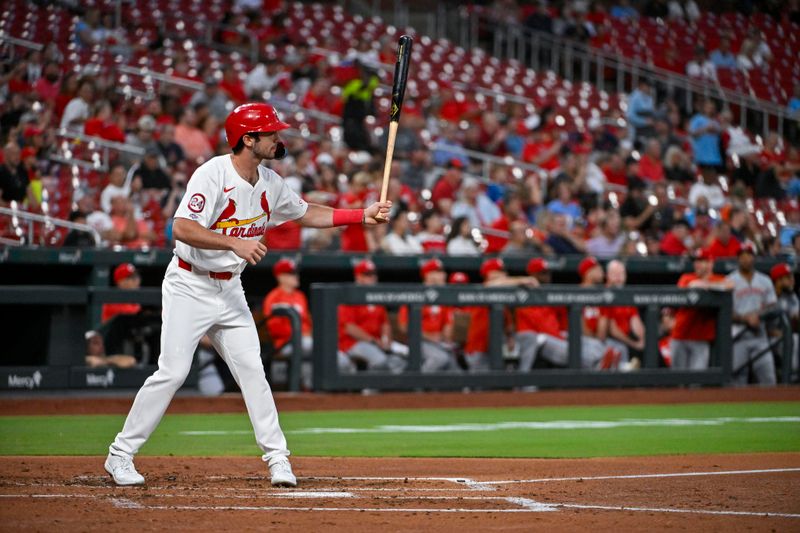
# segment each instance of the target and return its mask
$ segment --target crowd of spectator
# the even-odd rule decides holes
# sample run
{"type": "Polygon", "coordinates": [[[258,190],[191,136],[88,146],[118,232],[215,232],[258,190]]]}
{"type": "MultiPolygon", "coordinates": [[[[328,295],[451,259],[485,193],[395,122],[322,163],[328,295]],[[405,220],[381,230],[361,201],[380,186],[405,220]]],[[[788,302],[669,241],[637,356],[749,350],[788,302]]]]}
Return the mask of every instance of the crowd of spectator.
{"type": "MultiPolygon", "coordinates": [[[[473,255],[488,253],[509,255],[593,253],[601,258],[662,255],[687,255],[706,246],[722,256],[734,256],[740,243],[751,240],[763,255],[799,252],[800,151],[773,132],[762,139],[738,128],[730,112],[710,100],[695,103],[692,112],[669,100],[660,100],[646,78],[627,97],[627,105],[590,121],[585,128],[567,127],[546,101],[533,111],[510,101],[496,110],[446,83],[428,99],[408,102],[402,118],[389,191],[396,208],[390,225],[366,229],[355,225],[342,230],[303,230],[290,222],[268,232],[268,246],[275,250],[339,250],[364,253],[415,254],[426,252],[473,255]],[[773,200],[784,218],[771,226],[758,218],[758,202],[773,200]],[[530,171],[504,163],[486,164],[478,153],[526,162],[540,170],[530,171]]],[[[264,37],[282,45],[282,54],[266,55],[241,77],[228,65],[191,70],[179,50],[173,58],[172,75],[202,82],[197,91],[165,83],[149,101],[124,97],[112,72],[61,71],[58,58],[66,52],[50,45],[21,59],[2,58],[0,125],[4,144],[0,181],[3,201],[37,212],[45,210],[42,183],[69,180],[75,187],[68,219],[97,228],[106,245],[134,248],[170,245],[171,219],[193,169],[204,160],[228,150],[221,124],[230,109],[243,101],[268,97],[271,102],[297,101],[305,108],[341,117],[340,127],[319,138],[287,135],[288,158],[270,163],[298,192],[316,202],[339,207],[363,206],[377,197],[383,162],[384,133],[375,118],[374,93],[382,73],[374,66],[393,61],[389,39],[372,48],[365,39],[336,65],[303,43],[287,43],[280,33],[264,37]],[[76,180],[49,158],[62,152],[56,137],[57,128],[124,144],[106,171],[76,180]]],[[[87,47],[90,41],[125,46],[125,29],[109,27],[110,18],[91,8],[75,28],[74,44],[87,47]]],[[[88,244],[81,232],[72,232],[64,244],[88,244]]],[[[624,1],[608,10],[608,16],[627,16],[624,1]]]]}

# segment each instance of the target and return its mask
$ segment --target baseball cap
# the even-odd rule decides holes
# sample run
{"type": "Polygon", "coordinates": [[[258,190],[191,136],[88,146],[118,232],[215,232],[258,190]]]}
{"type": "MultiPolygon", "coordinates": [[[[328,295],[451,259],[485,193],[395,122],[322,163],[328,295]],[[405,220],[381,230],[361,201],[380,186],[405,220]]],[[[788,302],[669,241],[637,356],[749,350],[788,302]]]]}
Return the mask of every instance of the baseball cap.
{"type": "Polygon", "coordinates": [[[37,153],[35,148],[31,147],[26,147],[21,150],[20,156],[22,160],[23,160],[29,157],[36,157],[37,153]]]}
{"type": "Polygon", "coordinates": [[[462,169],[464,168],[464,164],[461,159],[456,158],[452,158],[448,163],[449,168],[455,168],[462,169]]]}
{"type": "Polygon", "coordinates": [[[490,272],[497,271],[505,271],[505,266],[503,260],[499,258],[492,258],[484,261],[480,268],[480,273],[483,278],[487,278],[490,272]]]}
{"type": "Polygon", "coordinates": [[[138,273],[137,269],[133,264],[129,263],[123,263],[116,267],[113,273],[113,279],[116,284],[129,277],[138,273]]]}
{"type": "Polygon", "coordinates": [[[294,261],[290,259],[286,258],[282,258],[275,263],[273,267],[273,273],[276,277],[282,274],[296,274],[297,272],[296,265],[294,261]]]}
{"type": "Polygon", "coordinates": [[[435,271],[443,271],[444,269],[443,263],[437,258],[431,258],[423,263],[420,268],[420,272],[422,277],[426,276],[429,273],[435,271]]]}
{"type": "Polygon", "coordinates": [[[578,272],[581,277],[584,277],[588,271],[595,267],[600,266],[598,261],[594,256],[590,256],[583,259],[579,264],[578,268],[578,272]]]}
{"type": "Polygon", "coordinates": [[[25,138],[31,137],[42,134],[44,130],[36,126],[32,125],[31,126],[27,126],[23,131],[23,137],[27,137],[25,138]]]}
{"type": "Polygon", "coordinates": [[[156,126],[156,121],[153,116],[149,115],[143,115],[138,119],[137,124],[138,129],[142,130],[151,131],[155,130],[156,126]]]}
{"type": "Polygon", "coordinates": [[[752,242],[747,241],[743,243],[742,243],[741,247],[738,252],[737,256],[742,254],[745,253],[749,253],[755,255],[756,251],[755,247],[752,242]]]}
{"type": "Polygon", "coordinates": [[[770,276],[773,282],[785,276],[793,274],[791,268],[787,263],[780,263],[775,265],[774,265],[770,271],[770,276]]]}
{"type": "Polygon", "coordinates": [[[451,273],[449,277],[448,282],[452,284],[465,284],[469,283],[469,277],[463,272],[457,271],[451,273]]]}
{"type": "Polygon", "coordinates": [[[355,276],[371,274],[376,274],[376,266],[372,261],[368,259],[364,259],[355,264],[354,269],[354,274],[355,276]]]}
{"type": "Polygon", "coordinates": [[[542,258],[532,258],[528,263],[526,268],[527,274],[534,274],[547,271],[548,267],[547,262],[542,258]]]}
{"type": "Polygon", "coordinates": [[[714,257],[711,252],[708,248],[703,248],[696,250],[692,255],[693,260],[702,260],[713,261],[714,257]]]}

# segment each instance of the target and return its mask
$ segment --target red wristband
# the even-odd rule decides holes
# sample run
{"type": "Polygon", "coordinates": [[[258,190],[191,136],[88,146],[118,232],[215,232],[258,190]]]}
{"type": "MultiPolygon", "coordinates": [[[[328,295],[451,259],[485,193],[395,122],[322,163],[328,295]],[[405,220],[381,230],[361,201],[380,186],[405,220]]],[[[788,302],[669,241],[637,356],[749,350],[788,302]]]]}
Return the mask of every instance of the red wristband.
{"type": "Polygon", "coordinates": [[[336,226],[354,224],[360,224],[363,222],[364,214],[364,209],[333,209],[333,225],[336,226]]]}

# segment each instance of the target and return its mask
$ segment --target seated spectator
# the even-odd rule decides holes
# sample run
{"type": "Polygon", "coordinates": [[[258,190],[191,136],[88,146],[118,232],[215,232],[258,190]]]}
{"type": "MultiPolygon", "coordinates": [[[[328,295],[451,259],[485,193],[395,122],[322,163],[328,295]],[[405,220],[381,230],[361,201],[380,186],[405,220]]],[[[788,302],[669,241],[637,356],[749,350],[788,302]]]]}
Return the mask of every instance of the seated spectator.
{"type": "MultiPolygon", "coordinates": [[[[366,203],[367,197],[371,192],[371,188],[373,184],[373,176],[367,172],[358,172],[351,177],[350,191],[340,196],[339,201],[339,207],[347,209],[362,208],[366,203]]],[[[349,224],[340,233],[342,251],[357,252],[370,252],[377,248],[373,232],[368,230],[363,225],[349,224]]]]}
{"type": "Polygon", "coordinates": [[[665,233],[659,245],[660,254],[671,256],[683,256],[688,254],[691,250],[694,243],[691,235],[689,223],[684,219],[680,219],[674,223],[671,229],[665,233]]]}
{"type": "Polygon", "coordinates": [[[61,118],[60,127],[63,128],[82,131],[84,122],[90,118],[90,105],[92,104],[95,92],[94,88],[94,84],[90,79],[85,79],[80,84],[76,96],[67,103],[61,118]]]}
{"type": "Polygon", "coordinates": [[[130,184],[127,180],[127,173],[124,165],[120,163],[116,163],[112,165],[108,175],[108,184],[101,193],[100,198],[100,207],[107,213],[111,213],[111,202],[114,197],[118,196],[122,196],[127,198],[130,194],[130,184]]]}
{"type": "Polygon", "coordinates": [[[193,163],[208,160],[213,154],[213,149],[208,138],[198,126],[198,121],[196,113],[192,107],[185,107],[180,115],[179,122],[175,128],[175,142],[181,147],[185,154],[187,159],[193,163]]]}
{"type": "MultiPolygon", "coordinates": [[[[358,366],[370,370],[386,370],[396,373],[400,373],[407,363],[399,356],[407,354],[408,348],[392,339],[392,330],[386,310],[383,306],[369,305],[340,305],[338,312],[339,336],[339,351],[346,357],[339,357],[339,370],[344,373],[353,372],[358,366]]],[[[377,271],[373,262],[367,259],[359,262],[354,266],[355,284],[365,286],[374,285],[377,281],[377,271]]]]}
{"type": "Polygon", "coordinates": [[[172,186],[170,178],[161,166],[160,159],[161,152],[157,146],[151,146],[147,148],[141,163],[133,171],[133,179],[140,178],[142,189],[158,193],[159,198],[169,191],[172,186]]]}
{"type": "Polygon", "coordinates": [[[707,199],[709,207],[713,209],[719,209],[725,205],[727,200],[723,191],[719,183],[719,179],[716,168],[708,166],[701,169],[702,180],[693,184],[689,191],[688,198],[689,203],[692,207],[697,206],[698,198],[703,197],[707,199]]]}
{"type": "Polygon", "coordinates": [[[479,181],[473,177],[466,177],[463,182],[458,193],[458,201],[453,204],[450,213],[451,218],[467,217],[471,226],[477,228],[488,227],[495,223],[502,215],[502,210],[497,204],[493,202],[483,190],[479,181]]]}
{"type": "Polygon", "coordinates": [[[628,231],[641,230],[648,229],[653,222],[652,218],[657,209],[658,203],[655,197],[646,195],[646,184],[639,178],[635,176],[629,180],[628,194],[620,207],[620,214],[622,218],[624,227],[628,231]]]}
{"type": "Polygon", "coordinates": [[[239,79],[237,71],[230,65],[223,66],[223,73],[222,78],[219,83],[219,86],[222,90],[235,105],[239,105],[246,102],[248,98],[244,85],[240,79],[239,79]]]}
{"type": "Polygon", "coordinates": [[[578,255],[586,252],[585,244],[582,239],[570,232],[568,216],[560,214],[548,215],[548,223],[547,228],[549,235],[545,242],[558,255],[567,254],[578,255]]]}
{"type": "Polygon", "coordinates": [[[522,161],[539,166],[552,174],[557,172],[560,166],[559,155],[563,146],[561,139],[555,136],[543,126],[529,134],[523,147],[522,156],[522,161]]]}
{"type": "Polygon", "coordinates": [[[712,52],[709,59],[715,66],[716,68],[736,70],[737,68],[737,60],[731,49],[731,41],[729,37],[725,36],[720,38],[719,47],[712,52]]]}
{"type": "Polygon", "coordinates": [[[686,66],[686,74],[690,77],[713,81],[717,79],[715,64],[707,58],[706,49],[702,46],[696,46],[693,59],[688,62],[686,66]]]}
{"type": "Polygon", "coordinates": [[[408,211],[402,211],[393,216],[389,223],[390,227],[388,232],[383,239],[381,247],[386,253],[393,255],[414,255],[421,254],[423,250],[422,246],[417,239],[411,232],[409,221],[409,215],[408,211]]]}
{"type": "Polygon", "coordinates": [[[753,42],[745,40],[740,47],[739,53],[737,56],[737,65],[738,69],[746,72],[757,68],[756,50],[756,46],[753,42]]]}
{"type": "Polygon", "coordinates": [[[463,175],[462,170],[464,166],[460,159],[452,159],[449,163],[448,168],[440,177],[435,184],[431,192],[431,201],[440,212],[446,213],[450,213],[454,203],[457,198],[459,189],[461,186],[463,175]]]}
{"type": "MultiPolygon", "coordinates": [[[[127,135],[126,139],[126,143],[140,148],[143,152],[153,148],[158,148],[154,138],[154,134],[157,124],[152,115],[146,114],[140,117],[137,122],[135,131],[127,135]]],[[[141,156],[135,156],[131,154],[121,154],[121,161],[129,167],[136,163],[140,160],[141,156]]]]}
{"type": "MultiPolygon", "coordinates": [[[[88,232],[75,229],[70,229],[61,245],[67,247],[86,248],[95,246],[95,242],[91,235],[88,232]]],[[[68,219],[70,222],[87,225],[86,215],[80,211],[76,210],[70,212],[68,219]]]]}
{"type": "Polygon", "coordinates": [[[212,75],[206,77],[203,83],[203,89],[194,93],[188,103],[188,107],[206,106],[210,114],[218,120],[223,121],[227,116],[229,112],[228,106],[230,101],[227,94],[220,85],[220,81],[212,75]]]}
{"type": "Polygon", "coordinates": [[[17,143],[10,140],[3,148],[3,161],[0,165],[0,197],[3,205],[14,201],[20,204],[28,197],[30,189],[30,182],[27,169],[23,163],[21,157],[22,151],[17,143]]]}
{"type": "Polygon", "coordinates": [[[33,89],[36,95],[40,100],[54,105],[61,89],[61,81],[62,77],[59,63],[55,61],[47,61],[44,66],[42,76],[34,82],[33,89]]]}
{"type": "Polygon", "coordinates": [[[444,225],[440,216],[437,211],[431,209],[422,213],[420,220],[422,229],[416,236],[421,245],[425,253],[446,253],[446,240],[444,234],[444,225]]]}
{"type": "Polygon", "coordinates": [[[527,222],[525,214],[522,208],[522,202],[519,196],[511,196],[504,202],[501,216],[494,221],[489,227],[485,233],[486,247],[483,253],[499,253],[505,246],[509,240],[507,236],[513,222],[522,222],[527,229],[527,222]]]}
{"type": "Polygon", "coordinates": [[[124,245],[129,248],[137,248],[145,246],[149,246],[155,241],[157,237],[146,220],[136,216],[130,199],[124,196],[114,196],[111,201],[111,207],[110,214],[113,228],[118,236],[117,242],[124,245]]]}
{"type": "Polygon", "coordinates": [[[715,258],[729,258],[737,256],[742,246],[740,242],[736,237],[732,235],[730,224],[726,222],[720,222],[715,229],[715,235],[707,250],[710,255],[715,258]]]}
{"type": "Polygon", "coordinates": [[[464,145],[460,138],[458,127],[457,123],[444,122],[442,125],[442,130],[441,134],[434,143],[431,149],[433,162],[437,166],[445,166],[448,164],[452,165],[455,160],[461,164],[461,168],[466,168],[469,164],[469,159],[464,150],[464,145]]]}
{"type": "Polygon", "coordinates": [[[661,146],[658,140],[652,139],[647,141],[645,150],[639,162],[638,171],[638,176],[647,181],[654,182],[664,180],[665,174],[664,168],[661,159],[661,146]]]}
{"type": "Polygon", "coordinates": [[[738,269],[727,276],[727,280],[733,284],[733,376],[735,384],[744,385],[750,381],[750,376],[757,383],[765,385],[775,385],[776,379],[774,359],[769,351],[769,343],[761,316],[762,313],[774,307],[777,303],[777,298],[770,278],[754,269],[755,249],[751,243],[745,243],[738,252],[738,269]],[[767,351],[765,356],[755,357],[767,351]]]}
{"type": "Polygon", "coordinates": [[[81,18],[79,18],[74,28],[74,35],[73,37],[75,44],[82,48],[89,48],[96,44],[100,44],[99,36],[102,34],[101,23],[101,14],[99,9],[95,7],[90,7],[81,18]]]}
{"type": "MultiPolygon", "coordinates": [[[[454,355],[452,342],[453,326],[453,313],[452,309],[438,305],[422,306],[421,313],[421,329],[422,341],[421,350],[422,354],[421,371],[425,373],[444,371],[460,371],[454,355]]],[[[446,284],[446,275],[442,262],[436,258],[425,261],[420,269],[423,285],[431,287],[442,286],[446,284]]],[[[397,319],[399,328],[402,333],[408,334],[409,318],[408,306],[402,306],[399,310],[397,319]]]]}
{"type": "Polygon", "coordinates": [[[529,256],[533,254],[542,254],[546,252],[550,252],[549,248],[544,243],[528,225],[525,221],[515,220],[510,223],[508,231],[510,236],[500,252],[502,256],[506,257],[511,256],[529,256]]]}
{"type": "Polygon", "coordinates": [[[165,161],[167,167],[174,170],[184,161],[185,157],[184,151],[175,141],[175,126],[172,124],[162,124],[159,129],[159,135],[157,143],[157,147],[160,153],[160,157],[165,161]]]}
{"type": "Polygon", "coordinates": [[[637,19],[639,18],[639,12],[631,5],[629,0],[616,0],[609,10],[609,15],[613,18],[624,20],[637,19]]]}
{"type": "Polygon", "coordinates": [[[600,234],[586,241],[586,251],[596,257],[603,259],[610,259],[618,256],[625,240],[625,236],[621,227],[621,218],[617,210],[609,210],[601,220],[600,225],[600,234]]]}
{"type": "Polygon", "coordinates": [[[769,47],[763,38],[762,32],[757,26],[753,25],[748,30],[748,37],[742,42],[741,49],[748,50],[747,56],[751,64],[755,67],[763,68],[773,59],[773,55],[769,47]]]}
{"type": "Polygon", "coordinates": [[[473,228],[466,217],[461,217],[453,220],[450,231],[447,238],[446,250],[448,255],[462,255],[475,256],[479,255],[481,251],[473,236],[472,231],[473,228]]]}
{"type": "Polygon", "coordinates": [[[611,154],[605,163],[601,167],[608,183],[627,188],[628,182],[627,168],[624,157],[620,153],[616,152],[611,154]]]}
{"type": "Polygon", "coordinates": [[[683,184],[692,183],[696,181],[696,176],[690,156],[678,146],[670,146],[667,150],[664,160],[664,175],[668,181],[683,184]]]}
{"type": "Polygon", "coordinates": [[[83,131],[86,135],[99,137],[107,140],[121,143],[125,143],[125,135],[118,123],[113,120],[113,110],[110,103],[106,100],[103,100],[94,104],[95,114],[85,122],[83,131]]]}
{"type": "Polygon", "coordinates": [[[574,199],[571,187],[568,181],[562,179],[555,182],[554,186],[553,199],[547,205],[547,211],[552,214],[565,215],[568,219],[568,225],[571,229],[575,221],[581,218],[583,213],[580,204],[574,199]]]}
{"type": "Polygon", "coordinates": [[[296,264],[293,260],[282,258],[276,262],[272,269],[278,285],[265,296],[262,305],[263,314],[266,319],[266,327],[278,356],[282,358],[287,358],[291,355],[293,347],[290,342],[293,333],[290,319],[285,316],[273,316],[275,309],[282,307],[291,307],[297,311],[301,320],[301,346],[304,359],[302,373],[304,386],[309,389],[311,384],[310,361],[313,347],[312,326],[308,304],[305,294],[299,288],[299,278],[296,264]]]}

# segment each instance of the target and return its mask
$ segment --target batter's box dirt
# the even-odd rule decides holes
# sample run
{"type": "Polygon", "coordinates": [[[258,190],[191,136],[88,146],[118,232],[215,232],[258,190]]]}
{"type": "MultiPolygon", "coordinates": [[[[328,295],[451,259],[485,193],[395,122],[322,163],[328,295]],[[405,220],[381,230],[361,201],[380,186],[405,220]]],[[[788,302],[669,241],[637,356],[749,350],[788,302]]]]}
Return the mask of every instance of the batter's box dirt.
{"type": "Polygon", "coordinates": [[[207,529],[234,531],[260,529],[301,531],[406,530],[462,531],[466,530],[501,531],[556,527],[561,530],[598,530],[619,529],[638,531],[668,528],[679,530],[800,530],[800,453],[779,454],[617,458],[578,460],[292,458],[299,481],[298,489],[270,488],[264,464],[257,458],[137,458],[137,466],[149,481],[144,487],[116,488],[102,472],[103,457],[0,457],[0,521],[4,530],[119,531],[192,530],[207,529]]]}

